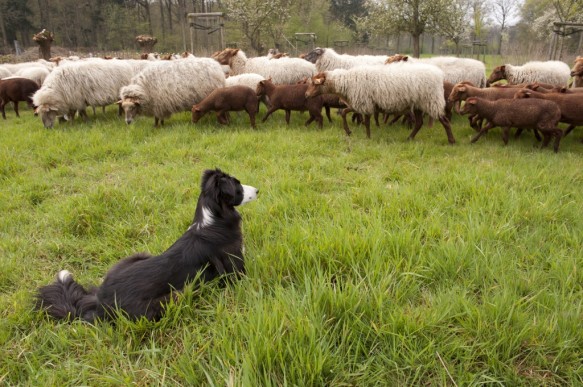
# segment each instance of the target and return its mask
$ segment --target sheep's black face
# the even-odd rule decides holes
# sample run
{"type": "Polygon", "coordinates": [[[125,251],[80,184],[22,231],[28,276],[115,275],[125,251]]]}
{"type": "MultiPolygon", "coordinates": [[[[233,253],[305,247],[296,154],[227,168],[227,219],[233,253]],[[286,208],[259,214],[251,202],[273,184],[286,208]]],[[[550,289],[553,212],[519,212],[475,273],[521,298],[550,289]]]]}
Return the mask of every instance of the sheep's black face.
{"type": "Polygon", "coordinates": [[[306,60],[310,62],[315,64],[319,57],[324,53],[324,50],[325,49],[317,47],[319,48],[316,48],[307,54],[304,58],[306,60]]]}

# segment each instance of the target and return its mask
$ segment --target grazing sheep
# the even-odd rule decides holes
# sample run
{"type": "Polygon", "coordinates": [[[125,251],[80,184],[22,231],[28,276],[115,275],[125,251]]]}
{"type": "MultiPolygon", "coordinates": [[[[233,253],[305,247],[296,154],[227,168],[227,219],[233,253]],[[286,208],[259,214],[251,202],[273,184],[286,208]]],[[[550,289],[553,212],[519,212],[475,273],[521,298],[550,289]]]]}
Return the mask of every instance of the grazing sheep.
{"type": "Polygon", "coordinates": [[[56,67],[47,77],[43,85],[33,96],[33,102],[46,129],[52,127],[57,116],[68,115],[72,120],[77,110],[82,117],[87,117],[85,110],[88,106],[105,106],[116,102],[121,87],[129,84],[132,74],[131,66],[123,61],[113,60],[96,59],[89,61],[78,61],[56,67]]]}
{"type": "Polygon", "coordinates": [[[500,80],[506,79],[508,83],[512,84],[541,82],[551,84],[557,86],[567,86],[570,76],[571,71],[566,63],[559,61],[530,61],[521,66],[516,66],[508,64],[497,66],[492,72],[487,82],[490,84],[500,80]]]}
{"type": "Polygon", "coordinates": [[[271,77],[274,83],[279,84],[293,84],[307,77],[309,78],[315,74],[316,70],[314,65],[298,58],[289,58],[285,57],[277,60],[270,60],[266,57],[247,58],[244,52],[239,49],[228,48],[218,53],[212,55],[221,65],[228,65],[230,68],[229,76],[237,75],[245,73],[255,73],[267,78],[271,77]]]}
{"type": "Polygon", "coordinates": [[[17,117],[20,117],[18,109],[18,102],[25,101],[32,108],[32,95],[39,89],[39,85],[32,80],[25,78],[12,77],[6,79],[0,80],[0,109],[3,119],[6,119],[5,110],[5,105],[9,102],[13,102],[14,107],[14,111],[17,117]]]}
{"type": "Polygon", "coordinates": [[[363,65],[384,64],[388,57],[385,55],[357,55],[357,56],[345,54],[339,55],[331,48],[323,48],[317,47],[303,57],[304,59],[314,64],[318,72],[328,71],[336,69],[348,69],[363,65]]]}
{"type": "Polygon", "coordinates": [[[572,69],[570,74],[573,78],[573,82],[572,87],[575,88],[583,87],[583,57],[579,56],[575,59],[574,65],[572,69]]]}
{"type": "Polygon", "coordinates": [[[220,124],[228,124],[228,119],[227,112],[232,111],[239,111],[244,110],[248,113],[252,127],[256,129],[255,116],[258,110],[258,101],[255,90],[249,87],[240,85],[233,86],[216,89],[200,102],[192,107],[192,122],[195,123],[209,111],[215,111],[220,124]]]}
{"type": "Polygon", "coordinates": [[[478,115],[485,118],[488,122],[472,139],[472,143],[476,142],[480,137],[490,129],[496,126],[502,127],[504,144],[508,143],[509,130],[512,127],[535,129],[543,133],[544,139],[542,147],[547,146],[552,136],[555,137],[554,150],[557,153],[562,135],[562,131],[557,126],[561,116],[561,112],[558,105],[553,102],[540,99],[536,100],[520,99],[503,99],[492,101],[476,97],[472,97],[467,99],[465,104],[462,110],[462,114],[467,114],[478,115]]]}
{"type": "Polygon", "coordinates": [[[193,104],[199,103],[214,90],[225,86],[225,78],[220,66],[215,60],[208,58],[187,58],[179,60],[154,62],[137,75],[131,79],[131,83],[120,90],[120,103],[125,112],[127,125],[131,123],[139,113],[154,117],[155,126],[164,125],[164,120],[174,113],[191,109],[193,104]]]}
{"type": "Polygon", "coordinates": [[[431,64],[440,68],[444,73],[444,80],[454,84],[465,81],[473,84],[479,87],[486,87],[485,64],[478,60],[467,58],[463,58],[439,56],[435,57],[418,59],[399,54],[396,54],[389,57],[385,63],[389,64],[402,61],[406,62],[431,64]]]}
{"type": "Polygon", "coordinates": [[[323,127],[323,119],[321,114],[322,100],[319,96],[315,98],[306,98],[307,84],[281,85],[276,85],[269,79],[259,82],[256,91],[258,97],[264,96],[268,97],[271,105],[262,121],[265,122],[270,115],[275,111],[279,109],[285,110],[285,115],[286,123],[289,124],[291,110],[299,111],[309,110],[310,118],[306,121],[305,126],[309,125],[312,121],[316,120],[320,129],[323,127]]]}
{"type": "Polygon", "coordinates": [[[364,121],[367,135],[370,139],[370,117],[378,110],[385,113],[400,113],[412,109],[415,114],[415,126],[408,139],[413,139],[422,126],[423,120],[423,113],[440,120],[445,129],[449,143],[455,143],[450,124],[445,115],[444,83],[443,72],[435,66],[417,63],[417,64],[396,63],[389,66],[360,66],[348,70],[340,69],[320,73],[313,77],[306,94],[307,97],[328,93],[333,93],[342,96],[348,103],[350,108],[344,109],[343,114],[344,129],[349,136],[351,132],[346,121],[346,113],[353,111],[364,115],[364,121]]]}

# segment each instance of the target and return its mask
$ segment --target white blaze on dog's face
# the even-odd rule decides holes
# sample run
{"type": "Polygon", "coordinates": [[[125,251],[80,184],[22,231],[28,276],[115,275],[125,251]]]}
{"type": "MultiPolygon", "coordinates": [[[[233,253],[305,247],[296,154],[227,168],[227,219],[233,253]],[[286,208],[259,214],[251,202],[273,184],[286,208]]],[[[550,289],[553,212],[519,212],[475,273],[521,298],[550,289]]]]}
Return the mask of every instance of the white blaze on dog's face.
{"type": "Polygon", "coordinates": [[[245,185],[241,185],[243,188],[243,200],[241,201],[241,205],[257,199],[257,195],[259,191],[257,188],[251,186],[245,185]]]}

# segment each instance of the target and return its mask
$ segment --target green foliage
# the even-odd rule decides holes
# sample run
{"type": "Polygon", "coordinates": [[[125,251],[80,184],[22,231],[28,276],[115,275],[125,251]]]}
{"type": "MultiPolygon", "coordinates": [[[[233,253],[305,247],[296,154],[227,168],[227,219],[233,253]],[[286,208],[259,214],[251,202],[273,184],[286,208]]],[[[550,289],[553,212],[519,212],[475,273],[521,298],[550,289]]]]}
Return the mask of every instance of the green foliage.
{"type": "Polygon", "coordinates": [[[104,114],[46,131],[30,110],[22,109],[20,120],[8,110],[0,146],[0,379],[5,385],[450,385],[502,384],[507,385],[578,385],[583,383],[583,332],[580,327],[583,307],[583,228],[579,196],[583,183],[579,167],[583,150],[577,130],[563,140],[558,154],[540,148],[528,132],[504,146],[496,128],[474,145],[468,144],[472,132],[465,117],[454,117],[453,131],[459,143],[450,147],[439,124],[423,128],[413,142],[407,142],[408,129],[402,125],[372,127],[372,139],[366,138],[362,127],[353,127],[353,137],[345,137],[338,116],[322,130],[302,126],[307,116],[294,112],[288,128],[280,111],[252,130],[245,115],[231,114],[231,126],[220,126],[211,114],[193,126],[187,113],[173,115],[162,128],[152,128],[152,118],[142,118],[126,127],[113,106],[104,114]],[[258,200],[241,208],[248,276],[225,289],[213,283],[185,290],[159,322],[119,320],[94,324],[54,322],[31,310],[34,289],[51,281],[57,271],[67,267],[82,284],[98,283],[109,267],[123,257],[137,251],[162,252],[189,226],[198,195],[201,171],[217,166],[261,190],[258,200]]]}

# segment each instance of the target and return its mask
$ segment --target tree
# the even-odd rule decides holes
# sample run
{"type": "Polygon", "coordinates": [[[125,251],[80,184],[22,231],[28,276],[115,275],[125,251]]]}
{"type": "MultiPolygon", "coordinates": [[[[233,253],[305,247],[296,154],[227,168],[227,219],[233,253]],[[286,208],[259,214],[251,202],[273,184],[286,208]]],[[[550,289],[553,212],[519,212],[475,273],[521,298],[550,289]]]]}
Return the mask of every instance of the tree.
{"type": "Polygon", "coordinates": [[[517,10],[519,5],[518,0],[494,0],[492,4],[492,15],[497,22],[500,26],[500,33],[498,49],[498,55],[502,54],[501,53],[504,33],[508,27],[508,23],[509,19],[515,14],[517,10]]]}
{"type": "Polygon", "coordinates": [[[227,9],[227,17],[238,22],[243,33],[248,40],[251,46],[259,55],[266,51],[266,40],[265,36],[273,36],[274,40],[280,38],[283,33],[283,28],[290,17],[290,12],[291,0],[225,0],[223,3],[227,9]]]}
{"type": "Polygon", "coordinates": [[[33,40],[39,45],[39,57],[48,61],[51,57],[51,46],[54,39],[54,34],[44,29],[38,33],[33,36],[33,40]]]}
{"type": "Polygon", "coordinates": [[[473,39],[480,41],[482,37],[482,31],[484,27],[486,19],[486,15],[488,14],[488,6],[484,0],[471,0],[471,10],[473,22],[473,39]]]}
{"type": "Polygon", "coordinates": [[[448,1],[443,1],[441,11],[438,13],[436,21],[436,29],[439,34],[445,37],[454,43],[456,48],[456,55],[460,55],[460,43],[463,39],[468,37],[469,31],[469,21],[471,4],[469,0],[450,0],[448,1]]]}
{"type": "Polygon", "coordinates": [[[330,12],[333,17],[337,20],[341,22],[352,31],[356,31],[356,19],[365,16],[367,9],[365,5],[365,0],[331,0],[330,8],[330,12]]]}
{"type": "Polygon", "coordinates": [[[420,53],[420,36],[425,32],[432,29],[437,22],[438,16],[442,8],[442,2],[438,0],[381,0],[377,1],[369,1],[367,4],[368,15],[362,19],[364,25],[368,26],[373,31],[395,32],[400,31],[406,32],[411,35],[413,42],[413,57],[419,57],[420,53]]]}

